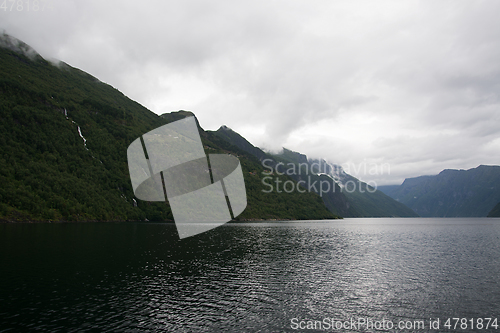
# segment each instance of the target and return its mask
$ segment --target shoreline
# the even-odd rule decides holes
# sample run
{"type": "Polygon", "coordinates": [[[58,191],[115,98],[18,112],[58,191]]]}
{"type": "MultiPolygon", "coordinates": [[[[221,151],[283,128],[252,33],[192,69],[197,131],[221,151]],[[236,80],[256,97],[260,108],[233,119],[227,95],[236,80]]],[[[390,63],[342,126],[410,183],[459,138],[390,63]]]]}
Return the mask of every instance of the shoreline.
{"type": "MultiPolygon", "coordinates": [[[[35,220],[29,219],[17,220],[13,220],[2,218],[0,218],[0,224],[10,224],[23,223],[27,224],[50,223],[175,223],[174,220],[159,221],[129,220],[79,220],[75,221],[67,220],[35,220]]],[[[233,223],[256,222],[277,222],[284,221],[282,222],[291,221],[330,220],[344,219],[342,216],[337,218],[319,219],[292,219],[288,218],[278,219],[280,218],[266,219],[252,218],[231,220],[226,223],[233,223]]]]}

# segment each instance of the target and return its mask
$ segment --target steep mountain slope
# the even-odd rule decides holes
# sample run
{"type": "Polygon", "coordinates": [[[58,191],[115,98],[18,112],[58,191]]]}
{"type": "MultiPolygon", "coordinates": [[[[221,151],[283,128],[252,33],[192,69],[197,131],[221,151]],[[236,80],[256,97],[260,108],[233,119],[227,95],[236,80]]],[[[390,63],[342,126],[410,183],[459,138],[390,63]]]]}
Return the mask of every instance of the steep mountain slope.
{"type": "Polygon", "coordinates": [[[275,172],[285,173],[302,184],[306,190],[317,193],[321,196],[326,207],[331,211],[344,217],[357,217],[362,216],[356,208],[349,202],[338,183],[328,174],[315,169],[313,172],[313,168],[307,159],[307,156],[284,148],[282,154],[271,156],[278,162],[274,167],[275,172]]]}
{"type": "Polygon", "coordinates": [[[214,133],[224,139],[233,145],[246,152],[256,157],[257,159],[262,160],[269,157],[267,154],[257,147],[254,146],[243,137],[228,127],[223,125],[214,133]]]}
{"type": "MultiPolygon", "coordinates": [[[[164,205],[135,202],[128,176],[125,151],[129,143],[143,133],[165,123],[151,112],[126,97],[114,88],[79,70],[62,63],[56,67],[39,56],[24,43],[19,42],[19,47],[0,48],[0,144],[2,151],[0,158],[0,216],[8,220],[69,220],[170,219],[171,215],[164,205]],[[28,56],[19,50],[30,50],[28,56]]],[[[4,44],[6,39],[14,46],[17,40],[3,35],[4,44]]]]}
{"type": "Polygon", "coordinates": [[[490,217],[500,217],[500,201],[488,214],[487,216],[490,217]]]}
{"type": "MultiPolygon", "coordinates": [[[[234,145],[257,158],[265,169],[262,175],[262,181],[269,186],[273,185],[273,191],[275,180],[271,179],[276,175],[273,170],[277,167],[279,172],[283,172],[283,166],[277,164],[284,160],[266,153],[259,148],[254,146],[239,134],[226,126],[221,126],[214,134],[234,145]],[[273,184],[269,183],[273,180],[273,184]]],[[[340,188],[330,178],[323,175],[310,175],[311,180],[310,183],[317,186],[311,186],[311,192],[318,193],[319,189],[317,184],[322,182],[326,186],[333,190],[320,193],[324,204],[333,214],[345,217],[357,216],[359,214],[349,204],[346,198],[341,192],[340,188]]],[[[307,162],[305,155],[297,155],[293,151],[289,153],[285,148],[283,157],[287,163],[292,160],[298,163],[303,161],[304,157],[307,162]]],[[[309,181],[308,176],[303,172],[290,172],[287,176],[295,181],[304,183],[309,181]]],[[[300,187],[300,191],[310,189],[300,187]]]]}
{"type": "MultiPolygon", "coordinates": [[[[247,209],[235,220],[250,219],[327,219],[339,218],[339,214],[333,214],[326,209],[319,196],[313,193],[288,192],[267,192],[262,179],[265,169],[257,158],[253,155],[222,138],[214,132],[203,130],[198,124],[200,134],[205,150],[207,154],[220,153],[228,153],[237,156],[240,160],[244,174],[245,185],[247,190],[247,209]]],[[[188,111],[180,111],[161,115],[170,122],[194,115],[188,111]]],[[[285,175],[282,175],[278,176],[279,182],[293,182],[291,178],[285,175]]]]}
{"type": "Polygon", "coordinates": [[[485,217],[500,199],[500,166],[482,166],[467,170],[445,170],[434,176],[424,176],[406,179],[403,184],[397,187],[392,186],[388,188],[379,188],[388,195],[411,208],[421,216],[426,217],[485,217]]]}
{"type": "Polygon", "coordinates": [[[287,162],[285,168],[291,169],[290,162],[295,165],[302,165],[303,170],[308,172],[302,172],[304,179],[307,175],[312,183],[318,176],[318,190],[328,208],[332,206],[336,207],[340,206],[346,217],[416,217],[418,215],[404,205],[394,200],[383,193],[345,172],[340,166],[327,163],[325,160],[321,160],[307,159],[308,156],[285,149],[282,155],[274,155],[274,157],[283,161],[287,162]],[[329,182],[332,186],[322,186],[330,191],[321,191],[321,184],[327,184],[324,182],[329,182]]]}
{"type": "Polygon", "coordinates": [[[270,155],[255,147],[240,135],[227,127],[223,126],[214,133],[236,145],[243,150],[257,157],[270,173],[264,181],[267,184],[271,185],[276,182],[271,178],[280,173],[284,173],[302,185],[304,190],[308,190],[320,194],[326,207],[333,213],[345,217],[372,217],[395,216],[406,217],[419,216],[409,208],[353,177],[344,172],[340,166],[330,164],[323,160],[309,160],[306,155],[286,149],[280,155],[270,155]]]}
{"type": "MultiPolygon", "coordinates": [[[[172,220],[172,215],[168,204],[135,200],[131,186],[127,163],[127,147],[131,142],[144,133],[169,122],[187,116],[184,112],[174,113],[160,117],[125,96],[119,91],[88,74],[63,63],[55,65],[46,61],[27,45],[5,34],[0,36],[0,129],[0,220],[8,221],[25,220],[36,221],[59,220],[79,221],[98,220],[172,220]]],[[[293,218],[310,219],[335,217],[323,206],[319,196],[310,194],[289,196],[277,194],[268,196],[265,203],[260,204],[261,188],[256,185],[259,181],[249,181],[247,189],[250,204],[240,218],[293,218]]],[[[202,141],[209,152],[220,151],[236,154],[226,142],[217,137],[212,138],[201,130],[202,141]]],[[[246,181],[258,163],[250,156],[241,156],[246,181]]]]}

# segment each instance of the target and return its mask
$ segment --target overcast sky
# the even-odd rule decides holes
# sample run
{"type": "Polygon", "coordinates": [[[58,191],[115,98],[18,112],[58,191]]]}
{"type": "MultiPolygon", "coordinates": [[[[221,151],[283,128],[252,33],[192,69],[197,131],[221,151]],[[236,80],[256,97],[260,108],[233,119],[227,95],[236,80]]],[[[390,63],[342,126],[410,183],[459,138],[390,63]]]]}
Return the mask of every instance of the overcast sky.
{"type": "Polygon", "coordinates": [[[52,1],[52,9],[33,11],[34,1],[30,0],[32,9],[28,13],[26,0],[22,12],[8,0],[8,10],[0,9],[0,28],[32,46],[44,57],[58,59],[92,74],[158,114],[181,109],[194,111],[203,128],[214,130],[224,124],[238,132],[255,145],[269,149],[285,147],[344,166],[347,171],[365,181],[375,181],[379,185],[400,183],[407,177],[437,173],[445,168],[466,169],[483,164],[500,165],[500,1],[381,1],[294,1],[154,1],[52,1]]]}

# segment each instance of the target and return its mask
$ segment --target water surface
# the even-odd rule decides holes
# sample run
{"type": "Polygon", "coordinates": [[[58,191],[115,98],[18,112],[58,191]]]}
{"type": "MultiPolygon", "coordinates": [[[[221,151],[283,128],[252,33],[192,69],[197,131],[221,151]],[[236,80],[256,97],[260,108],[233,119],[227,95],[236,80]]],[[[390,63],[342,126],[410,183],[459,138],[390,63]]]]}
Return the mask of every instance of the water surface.
{"type": "MultiPolygon", "coordinates": [[[[179,241],[173,224],[137,223],[15,224],[0,224],[0,331],[71,332],[104,331],[141,332],[157,331],[174,332],[294,332],[292,321],[322,320],[326,318],[345,320],[364,318],[375,321],[389,319],[395,323],[402,321],[425,320],[426,329],[409,331],[455,331],[446,329],[432,330],[428,327],[430,318],[500,318],[500,219],[475,218],[453,219],[396,219],[378,218],[323,221],[227,224],[203,234],[179,241]]],[[[498,330],[477,330],[483,332],[500,332],[500,325],[498,330]]],[[[367,332],[362,327],[348,331],[367,332]]]]}

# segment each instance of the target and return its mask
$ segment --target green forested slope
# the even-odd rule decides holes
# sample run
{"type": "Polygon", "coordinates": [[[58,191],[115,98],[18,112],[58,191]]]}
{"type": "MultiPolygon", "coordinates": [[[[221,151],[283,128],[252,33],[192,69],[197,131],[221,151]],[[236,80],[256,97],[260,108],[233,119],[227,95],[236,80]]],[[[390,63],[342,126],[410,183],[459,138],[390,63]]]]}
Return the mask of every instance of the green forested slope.
{"type": "MultiPolygon", "coordinates": [[[[56,66],[46,61],[24,44],[4,35],[0,39],[8,38],[8,43],[0,43],[8,46],[17,43],[16,47],[0,48],[0,219],[5,221],[28,220],[67,220],[71,221],[106,220],[172,220],[172,215],[167,203],[153,203],[134,200],[128,172],[126,151],[129,144],[142,134],[175,119],[158,116],[125,96],[117,90],[86,73],[62,63],[56,66]]],[[[250,207],[240,216],[246,218],[330,218],[334,217],[322,205],[318,196],[287,197],[281,196],[262,197],[257,180],[252,180],[248,171],[257,167],[256,163],[243,156],[243,165],[250,207]]],[[[203,142],[210,151],[223,150],[203,132],[203,142]]],[[[183,113],[174,113],[171,117],[185,117],[183,113]]],[[[226,147],[225,151],[231,152],[231,147],[226,147]]]]}
{"type": "Polygon", "coordinates": [[[38,56],[33,59],[12,50],[0,48],[0,148],[0,216],[9,220],[86,220],[161,219],[172,218],[169,209],[165,210],[165,205],[137,202],[138,208],[134,207],[133,194],[129,183],[125,152],[129,143],[141,134],[166,122],[127,97],[114,88],[79,70],[63,64],[57,67],[38,56]],[[86,139],[86,148],[77,127],[86,139]]]}

